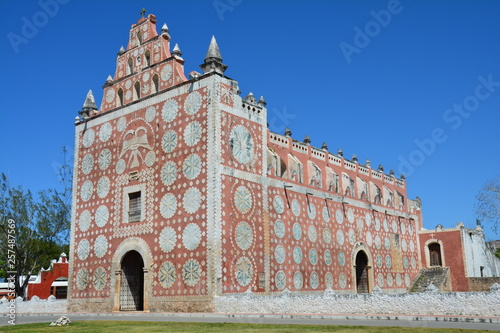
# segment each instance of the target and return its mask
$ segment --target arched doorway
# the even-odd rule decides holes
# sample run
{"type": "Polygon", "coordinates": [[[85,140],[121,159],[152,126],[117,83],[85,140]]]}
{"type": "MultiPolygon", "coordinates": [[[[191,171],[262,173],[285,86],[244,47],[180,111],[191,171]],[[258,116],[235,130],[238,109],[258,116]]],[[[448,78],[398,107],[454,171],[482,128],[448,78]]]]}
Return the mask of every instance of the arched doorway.
{"type": "Polygon", "coordinates": [[[141,255],[136,251],[128,251],[123,257],[121,263],[121,272],[122,270],[120,288],[120,311],[142,311],[144,308],[144,263],[141,255]]]}
{"type": "Polygon", "coordinates": [[[429,253],[429,259],[430,266],[442,266],[441,247],[439,243],[432,243],[428,245],[429,253]]]}
{"type": "Polygon", "coordinates": [[[355,262],[356,274],[356,281],[357,293],[369,293],[368,272],[368,257],[364,251],[359,251],[356,256],[355,262]]]}

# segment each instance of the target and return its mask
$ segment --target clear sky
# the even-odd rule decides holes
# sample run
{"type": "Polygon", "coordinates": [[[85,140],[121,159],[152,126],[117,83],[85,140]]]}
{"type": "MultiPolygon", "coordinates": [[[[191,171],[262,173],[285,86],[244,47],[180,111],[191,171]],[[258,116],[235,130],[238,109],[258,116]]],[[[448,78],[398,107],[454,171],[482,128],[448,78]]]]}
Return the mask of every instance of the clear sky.
{"type": "MultiPolygon", "coordinates": [[[[239,81],[242,97],[251,92],[266,99],[271,130],[281,134],[288,125],[295,139],[302,140],[307,133],[318,148],[325,141],[332,153],[341,148],[348,159],[355,153],[363,165],[368,158],[375,169],[381,163],[386,173],[393,168],[397,176],[406,172],[408,196],[422,198],[425,228],[432,229],[438,224],[452,228],[460,220],[468,227],[475,227],[474,201],[476,195],[484,182],[500,175],[500,1],[373,0],[367,1],[256,1],[248,0],[166,1],[0,0],[1,22],[0,171],[9,175],[13,185],[21,185],[34,191],[58,186],[54,166],[63,162],[61,146],[67,146],[72,153],[74,142],[74,117],[81,108],[88,90],[92,89],[99,106],[102,99],[102,87],[108,75],[114,75],[116,55],[121,45],[126,46],[130,25],[138,21],[142,7],[157,16],[159,32],[164,21],[169,26],[172,45],[179,44],[185,60],[185,72],[199,71],[212,35],[216,36],[225,64],[229,66],[226,75],[239,81]]],[[[487,230],[487,239],[500,238],[487,230]]]]}

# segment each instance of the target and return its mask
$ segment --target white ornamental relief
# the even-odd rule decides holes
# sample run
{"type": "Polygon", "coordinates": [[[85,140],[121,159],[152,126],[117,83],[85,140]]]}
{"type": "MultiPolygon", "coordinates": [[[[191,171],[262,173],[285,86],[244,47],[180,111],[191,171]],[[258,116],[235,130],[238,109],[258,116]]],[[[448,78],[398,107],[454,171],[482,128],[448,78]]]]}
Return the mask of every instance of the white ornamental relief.
{"type": "Polygon", "coordinates": [[[195,91],[191,93],[190,93],[186,99],[184,105],[185,110],[188,115],[193,115],[197,113],[201,106],[201,98],[202,100],[200,93],[196,91],[195,91]]]}
{"type": "Polygon", "coordinates": [[[232,130],[230,134],[230,139],[229,141],[232,153],[235,158],[239,163],[244,164],[249,163],[252,159],[253,155],[254,145],[252,137],[248,130],[244,126],[240,125],[236,125],[232,130]]]}
{"type": "Polygon", "coordinates": [[[147,134],[147,129],[141,126],[134,130],[130,130],[126,132],[119,157],[120,158],[124,157],[130,152],[126,163],[130,168],[134,168],[139,166],[141,161],[147,162],[146,159],[146,155],[150,152],[152,152],[152,148],[149,143],[147,134]]]}
{"type": "Polygon", "coordinates": [[[99,138],[102,142],[106,142],[108,141],[112,134],[112,127],[110,123],[108,122],[102,125],[99,132],[99,138]]]}
{"type": "Polygon", "coordinates": [[[109,103],[113,102],[115,98],[115,92],[113,88],[108,88],[107,92],[106,93],[106,102],[109,103]]]}
{"type": "Polygon", "coordinates": [[[88,148],[93,144],[95,137],[95,133],[93,129],[87,129],[84,134],[83,137],[83,143],[84,147],[88,148]]]}

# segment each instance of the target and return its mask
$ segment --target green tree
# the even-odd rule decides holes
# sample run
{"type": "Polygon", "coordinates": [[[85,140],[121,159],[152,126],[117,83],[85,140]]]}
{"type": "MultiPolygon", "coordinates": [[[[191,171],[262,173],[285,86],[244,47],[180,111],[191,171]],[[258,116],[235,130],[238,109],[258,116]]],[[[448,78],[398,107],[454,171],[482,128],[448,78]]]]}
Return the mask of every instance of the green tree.
{"type": "Polygon", "coordinates": [[[40,191],[36,200],[30,190],[24,190],[21,186],[11,187],[6,176],[1,173],[0,182],[0,214],[2,218],[0,222],[0,269],[4,271],[1,275],[8,271],[14,271],[17,276],[27,276],[24,281],[15,280],[15,291],[18,296],[26,298],[26,289],[30,276],[36,274],[43,267],[47,267],[52,259],[56,258],[63,252],[69,252],[69,235],[71,215],[71,188],[72,176],[71,169],[66,163],[59,169],[59,175],[63,190],[52,189],[44,191],[40,191]]]}
{"type": "Polygon", "coordinates": [[[489,224],[494,233],[498,233],[500,222],[500,176],[496,177],[498,178],[487,181],[483,186],[479,192],[476,197],[477,201],[475,206],[477,215],[479,219],[487,224],[489,224]]]}

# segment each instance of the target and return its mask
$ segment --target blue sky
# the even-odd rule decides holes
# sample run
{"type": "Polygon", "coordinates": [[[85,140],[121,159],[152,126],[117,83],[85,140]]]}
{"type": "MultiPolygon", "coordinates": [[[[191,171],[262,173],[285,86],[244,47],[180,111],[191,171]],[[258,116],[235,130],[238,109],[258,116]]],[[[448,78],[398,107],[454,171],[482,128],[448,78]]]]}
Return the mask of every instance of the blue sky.
{"type": "MultiPolygon", "coordinates": [[[[318,148],[325,142],[333,153],[340,147],[348,159],[355,153],[363,165],[368,158],[375,168],[382,164],[386,173],[393,168],[398,176],[405,171],[409,198],[422,198],[425,227],[430,229],[440,224],[450,228],[460,221],[469,227],[475,227],[474,201],[476,195],[484,182],[500,174],[500,1],[435,1],[425,0],[377,1],[262,1],[240,0],[192,1],[93,1],[71,0],[12,1],[0,0],[0,10],[5,14],[0,23],[1,37],[0,160],[0,171],[10,175],[11,183],[36,191],[59,185],[53,167],[63,162],[61,145],[73,150],[74,130],[73,120],[82,105],[88,90],[92,89],[99,105],[102,98],[102,87],[108,75],[114,75],[116,54],[122,44],[126,46],[130,25],[138,21],[142,7],[157,16],[159,30],[165,21],[169,27],[173,45],[178,42],[186,61],[185,72],[199,71],[212,35],[216,36],[225,63],[229,66],[226,75],[239,81],[243,97],[251,91],[259,98],[262,94],[268,103],[270,129],[281,134],[288,125],[295,139],[302,140],[307,133],[318,148]]],[[[500,237],[487,230],[487,239],[500,237]]]]}

